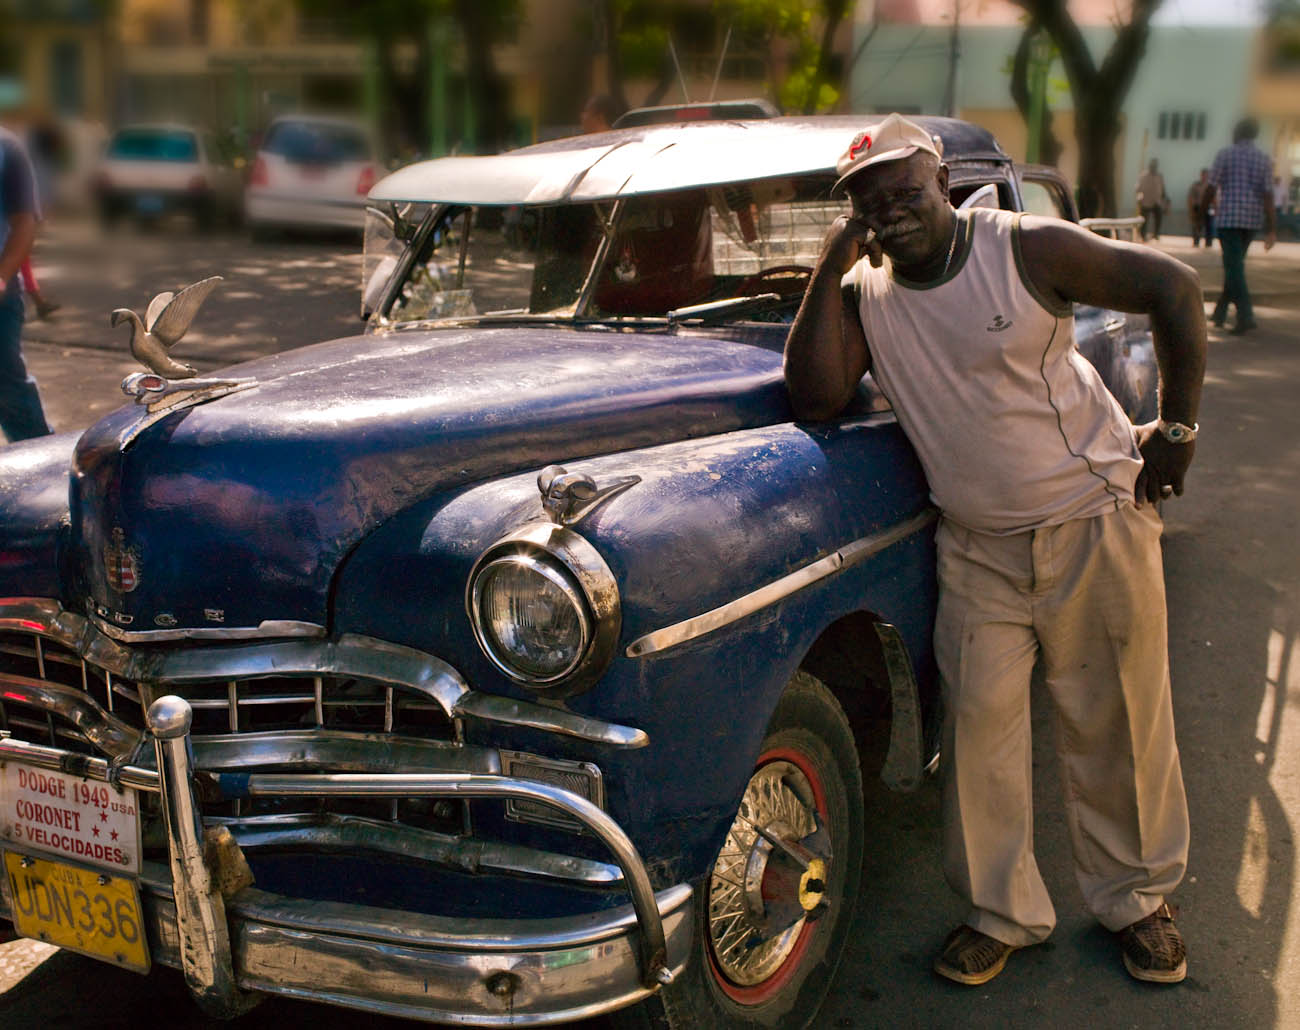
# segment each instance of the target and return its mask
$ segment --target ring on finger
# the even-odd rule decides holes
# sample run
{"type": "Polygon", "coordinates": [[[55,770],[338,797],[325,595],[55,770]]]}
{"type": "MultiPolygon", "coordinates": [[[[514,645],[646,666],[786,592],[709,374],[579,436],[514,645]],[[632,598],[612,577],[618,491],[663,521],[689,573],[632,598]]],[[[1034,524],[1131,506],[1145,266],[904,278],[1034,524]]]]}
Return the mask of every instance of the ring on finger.
{"type": "Polygon", "coordinates": [[[1160,492],[1163,497],[1168,497],[1173,493],[1173,489],[1172,485],[1166,484],[1160,487],[1160,492]]]}

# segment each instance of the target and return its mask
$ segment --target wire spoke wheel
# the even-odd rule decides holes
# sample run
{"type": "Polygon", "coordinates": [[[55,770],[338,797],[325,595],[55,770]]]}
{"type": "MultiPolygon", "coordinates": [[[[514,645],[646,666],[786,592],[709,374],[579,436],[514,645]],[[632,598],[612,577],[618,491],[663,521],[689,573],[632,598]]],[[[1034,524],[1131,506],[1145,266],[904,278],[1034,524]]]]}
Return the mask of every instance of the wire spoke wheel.
{"type": "Polygon", "coordinates": [[[861,772],[854,737],[843,710],[825,685],[801,670],[792,678],[773,713],[734,818],[710,870],[696,886],[694,953],[677,980],[639,1007],[613,1014],[616,1027],[680,1030],[797,1030],[813,1025],[829,987],[852,920],[861,871],[864,824],[861,772]]]}
{"type": "Polygon", "coordinates": [[[761,924],[763,874],[774,850],[769,836],[793,843],[814,833],[818,822],[789,784],[790,780],[801,784],[805,798],[814,792],[805,772],[788,760],[774,760],[760,766],[748,784],[737,815],[713,869],[709,886],[709,936],[714,964],[725,985],[752,988],[767,982],[794,953],[808,924],[806,916],[776,935],[764,937],[761,924]]]}

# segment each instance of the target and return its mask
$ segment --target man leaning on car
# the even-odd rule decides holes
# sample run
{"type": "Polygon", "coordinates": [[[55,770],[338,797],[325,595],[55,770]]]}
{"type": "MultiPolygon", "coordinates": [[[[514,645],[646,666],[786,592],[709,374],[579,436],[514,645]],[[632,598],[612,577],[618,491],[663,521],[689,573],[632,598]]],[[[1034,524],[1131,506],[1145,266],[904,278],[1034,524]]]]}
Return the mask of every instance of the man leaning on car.
{"type": "Polygon", "coordinates": [[[949,883],[971,908],[935,960],[935,972],[963,984],[983,984],[1000,973],[1012,951],[1044,941],[1056,917],[1033,856],[1029,686],[1032,667],[1040,656],[1054,701],[1075,872],[1089,911],[1120,938],[1124,965],[1136,979],[1172,984],[1186,977],[1185,948],[1166,900],[1185,874],[1189,829],[1170,696],[1158,500],[1181,492],[1192,456],[1205,359],[1206,330],[1199,283],[1189,268],[1155,250],[1107,240],[1065,221],[985,209],[954,211],[938,140],[896,113],[854,137],[836,166],[854,212],[833,223],[786,346],[785,373],[795,414],[810,421],[837,416],[869,369],[920,457],[942,518],[937,534],[940,599],[934,639],[944,692],[944,866],[949,883]],[[1161,377],[1160,420],[1134,428],[1074,344],[1072,302],[1149,314],[1161,377]]]}

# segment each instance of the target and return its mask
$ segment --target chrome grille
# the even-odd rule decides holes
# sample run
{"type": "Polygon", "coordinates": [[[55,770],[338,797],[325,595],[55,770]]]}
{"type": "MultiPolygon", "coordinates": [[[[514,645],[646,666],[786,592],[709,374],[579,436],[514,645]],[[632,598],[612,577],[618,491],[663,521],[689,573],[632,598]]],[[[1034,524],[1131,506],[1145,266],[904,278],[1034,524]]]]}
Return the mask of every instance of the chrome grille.
{"type": "MultiPolygon", "coordinates": [[[[445,741],[454,739],[454,725],[436,701],[398,686],[364,678],[341,676],[275,676],[178,684],[148,684],[129,681],[98,667],[66,647],[36,633],[0,632],[0,672],[78,689],[103,710],[138,730],[144,726],[144,712],[157,694],[170,692],[187,698],[194,710],[194,736],[319,728],[356,732],[385,733],[420,739],[445,741]]],[[[0,692],[0,726],[21,739],[91,753],[95,750],[74,727],[39,709],[23,703],[15,692],[0,692]]]]}
{"type": "MultiPolygon", "coordinates": [[[[0,631],[0,674],[11,677],[11,689],[0,688],[0,727],[19,739],[89,755],[103,755],[72,722],[30,702],[15,681],[21,679],[77,690],[102,710],[133,729],[143,730],[145,710],[158,695],[175,694],[187,698],[193,710],[192,735],[199,753],[206,737],[228,757],[244,750],[230,740],[242,734],[321,730],[390,735],[410,741],[413,748],[421,741],[445,743],[456,740],[455,724],[435,700],[404,687],[362,677],[293,675],[180,683],[136,683],[103,669],[57,641],[34,632],[0,631]]],[[[466,802],[425,798],[394,800],[292,798],[204,803],[204,816],[244,822],[298,815],[358,817],[452,835],[464,834],[468,821],[466,802]]],[[[154,797],[143,800],[147,847],[157,848],[156,834],[148,832],[150,821],[158,818],[154,797]]],[[[242,756],[237,767],[247,769],[247,756],[242,756]]],[[[225,767],[226,759],[218,759],[213,768],[225,767]]],[[[267,768],[275,768],[279,760],[272,758],[267,768]]],[[[248,755],[260,753],[254,743],[248,755]]]]}

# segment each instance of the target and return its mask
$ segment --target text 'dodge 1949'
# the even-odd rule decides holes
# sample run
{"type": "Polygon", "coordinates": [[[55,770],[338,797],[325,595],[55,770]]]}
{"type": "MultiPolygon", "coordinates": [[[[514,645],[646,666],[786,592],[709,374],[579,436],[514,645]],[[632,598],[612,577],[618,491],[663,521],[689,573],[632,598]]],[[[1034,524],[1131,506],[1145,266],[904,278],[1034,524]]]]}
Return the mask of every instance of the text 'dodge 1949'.
{"type": "Polygon", "coordinates": [[[119,792],[108,785],[51,770],[38,769],[11,761],[0,764],[0,840],[7,840],[23,850],[40,850],[120,873],[138,874],[140,866],[140,819],[137,792],[129,788],[119,792]]]}

